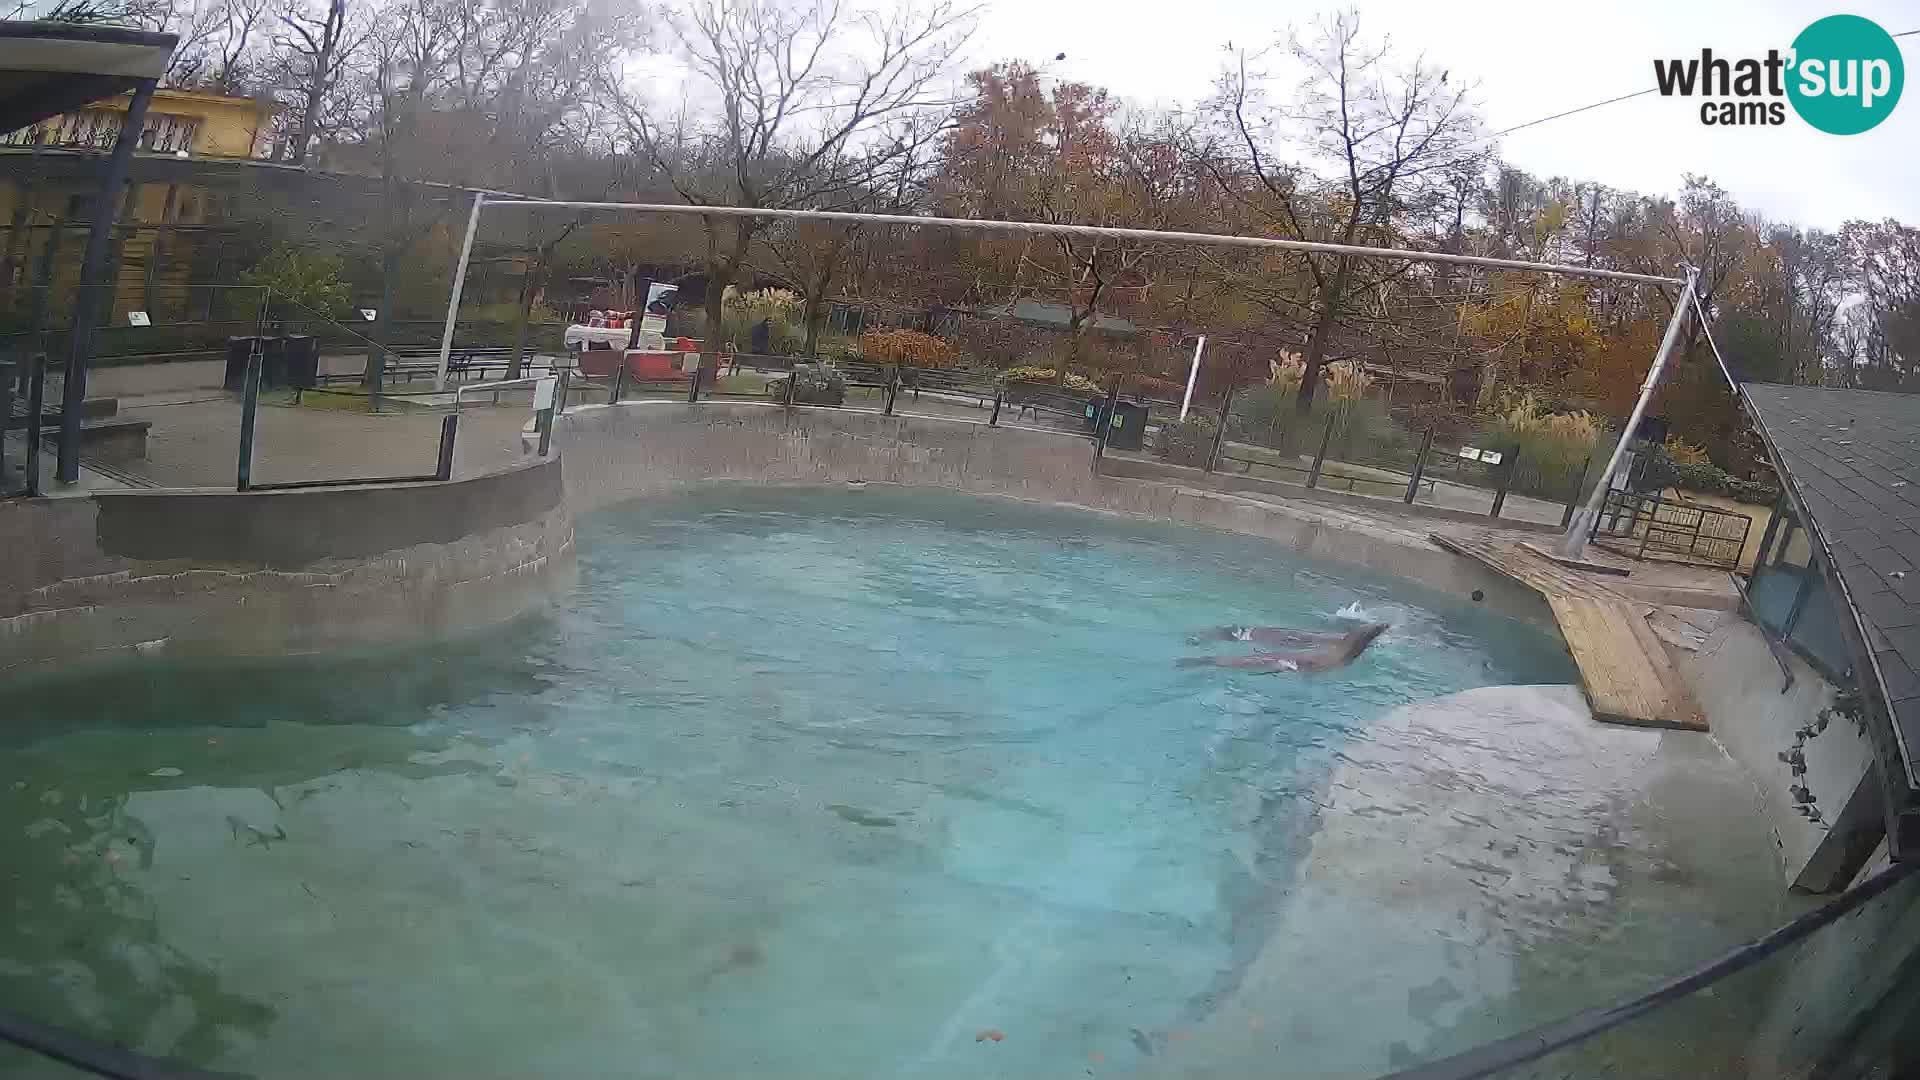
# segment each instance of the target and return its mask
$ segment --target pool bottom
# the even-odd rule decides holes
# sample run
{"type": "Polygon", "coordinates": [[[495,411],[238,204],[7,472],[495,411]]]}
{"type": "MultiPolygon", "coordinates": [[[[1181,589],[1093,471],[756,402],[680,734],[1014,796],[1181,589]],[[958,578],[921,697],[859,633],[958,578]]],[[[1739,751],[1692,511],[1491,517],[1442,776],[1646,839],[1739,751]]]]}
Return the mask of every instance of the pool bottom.
{"type": "Polygon", "coordinates": [[[1473,686],[1565,674],[1565,661],[1529,629],[1384,580],[1287,560],[1251,541],[948,498],[783,495],[639,504],[582,525],[582,588],[556,617],[388,664],[408,677],[361,680],[353,657],[299,674],[246,668],[253,690],[226,686],[216,727],[182,695],[148,710],[129,689],[120,723],[1,751],[0,854],[16,872],[18,919],[0,939],[0,999],[140,1048],[263,1075],[1020,1075],[1147,1073],[1209,1061],[1236,1074],[1296,1059],[1352,1077],[1597,1001],[1691,947],[1711,948],[1768,925],[1769,865],[1741,842],[1682,858],[1668,850],[1705,817],[1643,820],[1651,733],[1603,731],[1611,771],[1555,769],[1595,755],[1586,739],[1515,740],[1500,723],[1458,739],[1459,722],[1409,737],[1384,719],[1473,686]],[[1323,624],[1351,605],[1391,615],[1397,629],[1350,670],[1313,680],[1174,671],[1188,632],[1212,622],[1323,624]],[[1556,998],[1514,974],[1553,957],[1592,959],[1597,942],[1619,957],[1556,998]],[[1589,864],[1617,875],[1611,886],[1542,887],[1589,864]],[[1341,996],[1324,992],[1342,963],[1360,973],[1341,996]],[[1378,830],[1344,849],[1326,846],[1359,822],[1378,830]],[[1456,779],[1437,785],[1422,769],[1437,759],[1456,779]],[[1417,880],[1421,904],[1391,902],[1417,880]],[[1442,941],[1437,953],[1384,945],[1442,941]],[[1434,869],[1479,876],[1447,886],[1434,869]]]}

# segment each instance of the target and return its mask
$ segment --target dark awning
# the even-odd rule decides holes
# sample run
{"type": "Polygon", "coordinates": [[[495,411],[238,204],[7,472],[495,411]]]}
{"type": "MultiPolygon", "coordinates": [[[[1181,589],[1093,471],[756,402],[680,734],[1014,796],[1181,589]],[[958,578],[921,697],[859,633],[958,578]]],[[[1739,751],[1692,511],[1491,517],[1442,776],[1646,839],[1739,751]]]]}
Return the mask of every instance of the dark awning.
{"type": "Polygon", "coordinates": [[[163,74],[177,39],[176,35],[118,28],[51,22],[0,22],[0,133],[14,131],[93,102],[122,93],[163,74]]]}
{"type": "Polygon", "coordinates": [[[1907,790],[1909,804],[1891,808],[1897,813],[1920,813],[1920,662],[1920,395],[1752,383],[1740,387],[1804,525],[1822,551],[1852,612],[1843,614],[1860,690],[1883,703],[1890,727],[1877,740],[1885,773],[1907,790]]]}

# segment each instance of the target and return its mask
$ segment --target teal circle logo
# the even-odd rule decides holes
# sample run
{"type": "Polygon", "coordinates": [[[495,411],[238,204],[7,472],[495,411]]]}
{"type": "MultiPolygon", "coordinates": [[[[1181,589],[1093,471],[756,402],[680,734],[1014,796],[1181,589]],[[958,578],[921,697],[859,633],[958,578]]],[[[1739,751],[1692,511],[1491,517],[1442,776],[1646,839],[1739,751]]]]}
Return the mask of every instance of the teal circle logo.
{"type": "Polygon", "coordinates": [[[1904,65],[1898,45],[1888,33],[1871,20],[1855,15],[1830,15],[1811,24],[1793,41],[1793,66],[1786,91],[1795,111],[1814,128],[1835,135],[1859,134],[1876,126],[1892,112],[1900,97],[1904,81],[1904,65]]]}

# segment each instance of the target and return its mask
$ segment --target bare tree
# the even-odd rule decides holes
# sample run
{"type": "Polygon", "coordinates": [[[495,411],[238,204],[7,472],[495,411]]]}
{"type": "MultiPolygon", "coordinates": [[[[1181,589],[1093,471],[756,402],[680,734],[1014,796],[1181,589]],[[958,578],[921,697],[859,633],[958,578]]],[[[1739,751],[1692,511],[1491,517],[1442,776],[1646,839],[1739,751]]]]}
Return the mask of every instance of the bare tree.
{"type": "MultiPolygon", "coordinates": [[[[1252,197],[1244,200],[1269,227],[1297,237],[1348,244],[1391,245],[1402,218],[1421,203],[1430,188],[1443,191],[1448,170],[1469,154],[1479,127],[1464,87],[1449,83],[1449,74],[1417,59],[1406,67],[1391,64],[1384,46],[1368,46],[1360,37],[1358,16],[1350,10],[1322,20],[1312,39],[1292,38],[1288,51],[1309,73],[1288,106],[1270,102],[1259,67],[1264,53],[1240,51],[1222,77],[1210,107],[1224,129],[1233,158],[1214,168],[1226,187],[1252,197]],[[1286,143],[1297,143],[1307,159],[1304,169],[1280,164],[1286,143]]],[[[1380,268],[1344,255],[1333,258],[1331,268],[1314,259],[1297,260],[1311,278],[1310,322],[1298,408],[1310,409],[1332,335],[1353,299],[1406,270],[1405,264],[1380,268]]]]}
{"type": "Polygon", "coordinates": [[[296,164],[304,162],[320,130],[324,107],[339,88],[355,52],[365,41],[368,31],[364,24],[356,26],[350,22],[348,0],[321,0],[323,7],[317,12],[303,0],[294,0],[276,16],[283,30],[272,39],[285,75],[295,88],[298,117],[294,135],[283,144],[282,159],[296,164]]]}
{"type": "MultiPolygon", "coordinates": [[[[613,63],[601,66],[600,84],[634,151],[648,159],[690,205],[814,209],[844,206],[848,197],[932,139],[930,124],[905,128],[921,138],[884,137],[883,127],[950,101],[941,80],[972,29],[973,11],[942,0],[925,9],[906,8],[884,15],[849,16],[838,0],[698,0],[668,23],[678,53],[702,91],[716,98],[717,116],[697,119],[683,106],[669,114],[643,100],[613,63]]],[[[718,350],[725,289],[738,277],[765,219],[711,216],[704,219],[707,236],[706,349],[718,350]]]]}

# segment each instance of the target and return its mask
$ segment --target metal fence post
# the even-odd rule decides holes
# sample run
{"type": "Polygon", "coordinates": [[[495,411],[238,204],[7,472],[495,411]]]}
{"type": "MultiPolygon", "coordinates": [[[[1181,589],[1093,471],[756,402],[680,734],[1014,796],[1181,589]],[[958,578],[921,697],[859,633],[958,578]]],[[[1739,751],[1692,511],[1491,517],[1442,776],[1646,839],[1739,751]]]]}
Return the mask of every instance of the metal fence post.
{"type": "Polygon", "coordinates": [[[547,456],[549,452],[554,423],[555,408],[550,404],[547,408],[540,411],[536,417],[536,428],[539,436],[538,447],[538,454],[542,457],[547,456]]]}
{"type": "Polygon", "coordinates": [[[1593,463],[1591,454],[1583,466],[1582,471],[1567,502],[1559,527],[1564,530],[1570,525],[1575,512],[1580,505],[1583,497],[1587,479],[1590,475],[1593,463]]]}
{"type": "Polygon", "coordinates": [[[553,411],[556,416],[564,412],[569,389],[571,368],[562,366],[557,374],[553,411]]]}
{"type": "Polygon", "coordinates": [[[26,494],[33,497],[40,494],[39,470],[41,435],[41,416],[44,403],[44,385],[46,369],[46,358],[44,352],[36,350],[28,356],[28,365],[26,445],[24,458],[26,494]]]}
{"type": "Polygon", "coordinates": [[[459,418],[457,412],[447,414],[443,417],[435,476],[437,480],[446,481],[451,479],[459,418]]]}
{"type": "MultiPolygon", "coordinates": [[[[705,353],[700,353],[690,380],[687,400],[687,404],[697,404],[699,400],[699,391],[700,383],[705,371],[705,353]]],[[[716,380],[718,369],[718,356],[716,352],[716,380]]]]}
{"type": "Polygon", "coordinates": [[[262,357],[262,339],[256,335],[251,348],[243,385],[243,396],[236,480],[236,491],[247,491],[251,485],[251,467],[254,448],[255,428],[262,357]]]}
{"type": "Polygon", "coordinates": [[[899,368],[897,363],[888,367],[888,372],[883,410],[883,415],[893,416],[899,383],[899,368]]]}
{"type": "Polygon", "coordinates": [[[1233,387],[1230,382],[1224,389],[1218,425],[1213,443],[1203,467],[1203,471],[1212,472],[1216,467],[1225,441],[1229,423],[1231,402],[1233,394],[1233,387]]]}
{"type": "Polygon", "coordinates": [[[1413,467],[1404,502],[1410,506],[1415,503],[1419,486],[1423,476],[1425,464],[1435,438],[1435,429],[1429,428],[1424,434],[1420,450],[1413,467]]]}
{"type": "Polygon", "coordinates": [[[1323,464],[1329,449],[1333,432],[1338,420],[1338,411],[1330,411],[1328,422],[1310,471],[1307,487],[1311,489],[1317,487],[1322,471],[1323,464]]]}
{"type": "Polygon", "coordinates": [[[1495,519],[1499,518],[1507,495],[1517,468],[1517,463],[1521,446],[1516,442],[1505,456],[1501,475],[1489,516],[1495,519]]]}
{"type": "Polygon", "coordinates": [[[1120,377],[1115,375],[1112,387],[1108,393],[1103,408],[1096,413],[1096,432],[1093,459],[1096,467],[1099,460],[1103,457],[1116,410],[1120,386],[1120,377]]]}
{"type": "Polygon", "coordinates": [[[623,356],[616,370],[609,393],[609,404],[618,403],[622,398],[624,392],[628,371],[626,360],[623,356]]]}
{"type": "Polygon", "coordinates": [[[790,360],[788,367],[789,376],[786,383],[783,406],[790,412],[795,402],[799,363],[790,360]]]}
{"type": "Polygon", "coordinates": [[[1004,396],[1004,385],[997,385],[989,423],[989,427],[996,427],[1001,410],[1004,396]]]}

